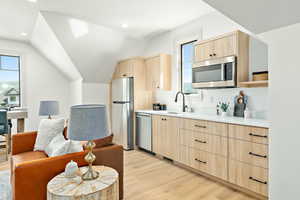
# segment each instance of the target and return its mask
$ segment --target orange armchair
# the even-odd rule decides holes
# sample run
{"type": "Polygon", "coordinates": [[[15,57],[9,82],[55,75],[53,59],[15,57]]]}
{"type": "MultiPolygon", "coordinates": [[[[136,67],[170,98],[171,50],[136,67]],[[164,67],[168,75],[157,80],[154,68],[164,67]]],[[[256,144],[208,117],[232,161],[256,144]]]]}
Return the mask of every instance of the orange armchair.
{"type": "MultiPolygon", "coordinates": [[[[29,133],[20,133],[12,136],[12,145],[11,168],[11,178],[13,198],[15,200],[46,200],[48,182],[55,176],[64,171],[66,164],[72,160],[78,163],[79,166],[84,166],[88,164],[84,160],[84,156],[86,152],[73,153],[54,157],[49,157],[43,152],[33,151],[37,132],[31,132],[29,133]]],[[[110,145],[94,149],[93,152],[96,156],[95,165],[103,165],[111,167],[117,170],[119,174],[119,193],[120,199],[123,199],[123,148],[119,145],[110,145]]]]}

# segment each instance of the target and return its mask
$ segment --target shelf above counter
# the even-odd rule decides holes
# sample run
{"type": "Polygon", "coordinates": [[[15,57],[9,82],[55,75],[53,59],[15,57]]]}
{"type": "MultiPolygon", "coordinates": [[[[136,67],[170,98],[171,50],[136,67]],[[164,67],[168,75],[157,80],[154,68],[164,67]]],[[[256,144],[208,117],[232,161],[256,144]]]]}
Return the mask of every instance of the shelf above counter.
{"type": "Polygon", "coordinates": [[[268,80],[265,80],[261,81],[253,81],[241,82],[239,83],[239,87],[253,88],[258,87],[268,87],[269,82],[268,80]]]}

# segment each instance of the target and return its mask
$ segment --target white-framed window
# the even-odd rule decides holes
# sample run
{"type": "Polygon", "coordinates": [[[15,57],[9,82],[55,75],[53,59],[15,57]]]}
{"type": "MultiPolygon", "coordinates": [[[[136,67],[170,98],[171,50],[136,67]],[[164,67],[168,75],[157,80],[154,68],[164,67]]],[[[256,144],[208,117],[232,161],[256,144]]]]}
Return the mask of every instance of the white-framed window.
{"type": "Polygon", "coordinates": [[[193,61],[194,47],[194,43],[198,40],[192,40],[181,44],[180,47],[180,69],[181,91],[185,93],[186,94],[192,94],[197,92],[192,88],[192,69],[193,61]]]}
{"type": "Polygon", "coordinates": [[[5,107],[20,107],[21,103],[21,99],[20,78],[20,56],[4,55],[0,55],[0,106],[5,107]]]}

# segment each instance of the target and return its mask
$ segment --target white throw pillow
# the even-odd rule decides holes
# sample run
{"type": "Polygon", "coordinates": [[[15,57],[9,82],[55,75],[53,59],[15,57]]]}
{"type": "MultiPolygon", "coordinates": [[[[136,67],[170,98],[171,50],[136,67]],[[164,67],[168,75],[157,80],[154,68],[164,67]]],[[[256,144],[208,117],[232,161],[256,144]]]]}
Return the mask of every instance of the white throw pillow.
{"type": "Polygon", "coordinates": [[[58,135],[54,137],[50,143],[49,143],[45,149],[45,153],[50,157],[66,154],[68,145],[67,146],[67,141],[62,134],[58,134],[58,135]]]}
{"type": "Polygon", "coordinates": [[[42,119],[39,125],[38,132],[34,147],[34,151],[44,151],[47,146],[52,140],[53,138],[59,134],[62,134],[64,127],[64,119],[42,119]]]}
{"type": "Polygon", "coordinates": [[[68,153],[72,153],[79,152],[83,151],[83,148],[81,142],[79,141],[68,140],[68,153]]]}

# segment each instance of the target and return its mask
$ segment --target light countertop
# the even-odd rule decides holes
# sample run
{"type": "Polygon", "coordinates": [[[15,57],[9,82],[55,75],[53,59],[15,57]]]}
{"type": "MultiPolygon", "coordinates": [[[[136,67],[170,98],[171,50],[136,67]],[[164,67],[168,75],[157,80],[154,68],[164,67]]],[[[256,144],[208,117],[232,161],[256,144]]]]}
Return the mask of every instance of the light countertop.
{"type": "Polygon", "coordinates": [[[177,113],[170,111],[164,111],[144,110],[137,110],[136,113],[144,113],[167,116],[184,118],[200,120],[204,120],[218,122],[233,124],[251,126],[266,128],[270,128],[270,121],[266,120],[250,118],[251,119],[246,119],[238,117],[228,116],[224,117],[216,115],[209,114],[195,113],[177,113]]]}

